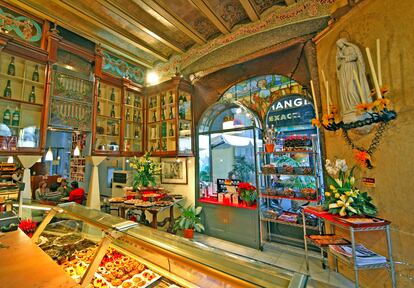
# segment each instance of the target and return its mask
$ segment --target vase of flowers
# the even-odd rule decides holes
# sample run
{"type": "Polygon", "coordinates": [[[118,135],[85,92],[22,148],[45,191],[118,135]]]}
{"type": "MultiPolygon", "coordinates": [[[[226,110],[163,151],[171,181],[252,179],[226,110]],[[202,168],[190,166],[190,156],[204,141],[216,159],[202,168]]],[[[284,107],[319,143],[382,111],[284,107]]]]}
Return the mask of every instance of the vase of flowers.
{"type": "Polygon", "coordinates": [[[271,153],[274,151],[276,138],[276,132],[274,126],[272,125],[271,127],[266,129],[264,139],[265,146],[265,150],[267,153],[271,153]]]}
{"type": "Polygon", "coordinates": [[[133,189],[136,191],[140,187],[148,187],[149,185],[156,186],[156,176],[160,174],[161,167],[160,163],[157,163],[150,159],[150,152],[146,152],[143,156],[139,158],[135,157],[131,158],[129,164],[131,168],[135,170],[133,177],[133,189]]]}
{"type": "Polygon", "coordinates": [[[376,206],[372,203],[372,199],[367,192],[361,192],[355,185],[354,171],[355,166],[349,171],[345,159],[337,159],[334,163],[327,159],[325,166],[327,173],[327,183],[330,190],[325,192],[325,199],[323,205],[324,208],[333,214],[338,214],[343,217],[356,215],[371,216],[375,216],[377,212],[376,206]]]}
{"type": "Polygon", "coordinates": [[[258,196],[257,194],[256,187],[252,185],[248,182],[239,182],[237,191],[238,189],[239,196],[246,204],[246,206],[252,206],[255,201],[256,201],[258,196]]]}

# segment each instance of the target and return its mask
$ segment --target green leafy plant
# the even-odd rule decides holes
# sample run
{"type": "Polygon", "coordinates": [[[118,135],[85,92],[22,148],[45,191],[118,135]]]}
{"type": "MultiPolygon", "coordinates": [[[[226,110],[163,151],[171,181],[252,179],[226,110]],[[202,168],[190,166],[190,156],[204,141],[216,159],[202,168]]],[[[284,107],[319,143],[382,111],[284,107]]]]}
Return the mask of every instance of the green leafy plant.
{"type": "Polygon", "coordinates": [[[150,153],[146,152],[143,156],[139,158],[135,157],[131,158],[129,164],[131,168],[135,170],[133,177],[133,186],[134,190],[137,190],[139,186],[147,186],[151,183],[155,187],[156,183],[155,177],[160,174],[161,167],[159,163],[157,163],[150,159],[150,153]]]}
{"type": "Polygon", "coordinates": [[[254,163],[247,161],[245,156],[240,156],[242,157],[237,157],[235,158],[235,162],[233,166],[233,170],[232,170],[236,176],[236,178],[241,180],[242,181],[248,181],[251,173],[254,172],[255,168],[254,163]]]}
{"type": "Polygon", "coordinates": [[[200,215],[202,210],[202,207],[197,207],[190,205],[186,208],[182,205],[178,205],[181,212],[181,214],[174,226],[174,231],[188,229],[193,229],[197,232],[201,232],[205,229],[203,224],[201,223],[201,219],[200,215]]]}
{"type": "Polygon", "coordinates": [[[323,205],[326,210],[333,214],[338,214],[342,216],[362,215],[373,216],[377,215],[377,207],[372,203],[372,199],[367,192],[360,192],[354,185],[355,182],[354,173],[355,166],[347,173],[348,168],[344,159],[337,159],[334,166],[328,158],[326,161],[325,167],[328,173],[327,180],[329,191],[325,191],[325,199],[323,205]]]}
{"type": "Polygon", "coordinates": [[[238,185],[238,191],[239,195],[242,200],[247,201],[253,202],[257,200],[258,195],[257,192],[256,187],[247,182],[240,182],[238,185]]]}

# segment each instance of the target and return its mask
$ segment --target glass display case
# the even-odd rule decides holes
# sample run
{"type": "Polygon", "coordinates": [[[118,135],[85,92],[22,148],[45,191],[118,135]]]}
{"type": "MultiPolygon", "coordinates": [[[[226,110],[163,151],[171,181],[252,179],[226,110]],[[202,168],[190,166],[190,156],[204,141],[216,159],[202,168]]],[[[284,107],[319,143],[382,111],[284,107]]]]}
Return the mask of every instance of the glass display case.
{"type": "Polygon", "coordinates": [[[1,122],[0,129],[0,151],[36,150],[40,149],[40,134],[42,123],[41,123],[45,90],[45,72],[46,66],[42,64],[27,60],[23,58],[4,53],[0,53],[0,97],[0,117],[1,122]]]}
{"type": "Polygon", "coordinates": [[[51,257],[77,282],[83,287],[156,287],[288,287],[290,283],[299,279],[305,280],[306,276],[249,259],[170,234],[131,222],[127,222],[123,219],[73,203],[68,203],[52,208],[33,235],[32,241],[36,243],[51,257]]]}
{"type": "Polygon", "coordinates": [[[144,121],[143,106],[144,102],[142,94],[138,93],[135,91],[127,89],[125,93],[124,102],[124,137],[123,150],[126,154],[139,152],[138,153],[143,152],[143,129],[144,121]]]}
{"type": "Polygon", "coordinates": [[[96,130],[94,147],[95,152],[114,153],[119,153],[120,149],[120,132],[121,128],[122,98],[122,90],[121,88],[106,82],[100,81],[98,84],[97,98],[96,103],[96,130]]]}
{"type": "Polygon", "coordinates": [[[154,155],[176,155],[191,156],[193,149],[192,137],[193,133],[192,104],[191,85],[178,77],[174,77],[173,79],[155,86],[148,88],[147,106],[147,150],[152,151],[154,155]]]}

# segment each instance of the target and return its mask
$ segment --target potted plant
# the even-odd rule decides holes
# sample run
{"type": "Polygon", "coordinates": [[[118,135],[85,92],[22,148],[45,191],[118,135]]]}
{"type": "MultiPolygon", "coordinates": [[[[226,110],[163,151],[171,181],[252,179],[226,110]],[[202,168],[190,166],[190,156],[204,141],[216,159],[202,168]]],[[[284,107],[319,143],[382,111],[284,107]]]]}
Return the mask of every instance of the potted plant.
{"type": "Polygon", "coordinates": [[[274,126],[272,125],[271,127],[266,129],[264,137],[265,146],[265,150],[267,153],[271,153],[273,152],[275,147],[276,133],[274,126]]]}
{"type": "Polygon", "coordinates": [[[146,152],[143,156],[139,158],[135,157],[131,158],[129,165],[135,172],[133,176],[133,187],[134,191],[137,191],[139,187],[147,187],[151,184],[152,186],[156,186],[156,176],[160,174],[161,166],[159,163],[157,163],[150,159],[150,152],[146,152]]]}
{"type": "Polygon", "coordinates": [[[238,189],[239,197],[243,200],[244,200],[247,206],[252,206],[255,201],[256,201],[258,196],[257,194],[256,187],[247,182],[240,182],[238,185],[238,189]]]}
{"type": "Polygon", "coordinates": [[[204,231],[204,227],[202,223],[201,224],[201,219],[200,215],[203,207],[197,207],[190,205],[186,208],[182,205],[178,205],[181,212],[181,214],[174,226],[174,231],[183,230],[184,236],[185,238],[192,239],[194,234],[194,229],[196,232],[200,232],[204,231]]]}

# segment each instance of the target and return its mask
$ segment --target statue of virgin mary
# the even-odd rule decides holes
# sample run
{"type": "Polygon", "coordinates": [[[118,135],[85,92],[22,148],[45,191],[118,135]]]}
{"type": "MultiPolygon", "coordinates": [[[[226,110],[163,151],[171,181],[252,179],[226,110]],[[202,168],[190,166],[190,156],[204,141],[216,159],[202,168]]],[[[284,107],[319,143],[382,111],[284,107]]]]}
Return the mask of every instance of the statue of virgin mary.
{"type": "Polygon", "coordinates": [[[340,92],[340,100],[342,116],[344,123],[351,122],[361,119],[356,113],[356,106],[361,103],[368,103],[372,102],[370,95],[370,91],[365,73],[365,66],[361,51],[356,45],[349,42],[346,38],[341,38],[336,42],[337,48],[336,60],[337,74],[340,92]],[[361,88],[363,94],[359,93],[357,83],[355,79],[355,74],[358,78],[361,88]]]}

